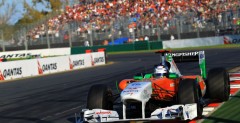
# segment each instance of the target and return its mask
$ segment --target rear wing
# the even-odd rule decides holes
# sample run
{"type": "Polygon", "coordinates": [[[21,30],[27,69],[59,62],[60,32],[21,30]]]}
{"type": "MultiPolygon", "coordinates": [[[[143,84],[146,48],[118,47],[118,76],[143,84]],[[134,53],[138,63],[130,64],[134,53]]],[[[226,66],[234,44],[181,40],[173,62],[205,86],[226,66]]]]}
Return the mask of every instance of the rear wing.
{"type": "Polygon", "coordinates": [[[182,62],[199,62],[199,65],[202,77],[205,79],[206,79],[206,68],[205,53],[204,51],[194,51],[192,52],[166,52],[165,54],[167,58],[168,61],[175,60],[173,61],[177,63],[182,62]]]}
{"type": "Polygon", "coordinates": [[[161,61],[167,61],[173,66],[175,66],[173,71],[174,71],[179,75],[181,75],[179,70],[177,68],[175,64],[175,63],[182,62],[197,62],[198,60],[201,73],[201,75],[205,80],[206,78],[206,68],[205,53],[204,51],[200,51],[184,52],[172,52],[169,50],[160,50],[154,53],[161,54],[160,59],[161,57],[161,61]]]}

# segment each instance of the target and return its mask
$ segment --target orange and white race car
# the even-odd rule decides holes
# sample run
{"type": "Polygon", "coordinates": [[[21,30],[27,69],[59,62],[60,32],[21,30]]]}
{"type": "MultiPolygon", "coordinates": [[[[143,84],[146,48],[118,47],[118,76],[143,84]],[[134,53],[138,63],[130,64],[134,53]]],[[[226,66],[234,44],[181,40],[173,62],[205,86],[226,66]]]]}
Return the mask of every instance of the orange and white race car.
{"type": "Polygon", "coordinates": [[[160,55],[161,62],[155,66],[153,73],[146,74],[142,73],[137,74],[131,79],[124,79],[119,84],[120,92],[117,97],[119,97],[122,105],[122,113],[120,113],[114,109],[114,105],[117,99],[110,88],[106,85],[100,84],[92,86],[89,91],[87,101],[87,106],[85,110],[83,108],[79,122],[85,121],[86,122],[110,122],[117,121],[140,120],[154,120],[171,119],[190,120],[202,116],[203,108],[209,101],[221,102],[229,100],[230,89],[229,76],[225,68],[214,68],[208,71],[206,75],[205,55],[204,51],[190,52],[173,53],[168,50],[161,50],[156,52],[160,55]],[[193,62],[198,61],[200,67],[201,75],[182,75],[174,62],[193,62]]]}

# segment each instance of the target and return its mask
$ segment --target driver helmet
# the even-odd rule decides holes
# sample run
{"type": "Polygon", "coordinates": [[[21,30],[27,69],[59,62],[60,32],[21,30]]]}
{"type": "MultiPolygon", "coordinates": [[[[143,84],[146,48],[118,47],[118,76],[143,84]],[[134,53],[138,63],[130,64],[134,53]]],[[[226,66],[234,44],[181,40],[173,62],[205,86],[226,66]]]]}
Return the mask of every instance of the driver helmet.
{"type": "Polygon", "coordinates": [[[162,65],[158,65],[154,70],[154,74],[155,78],[159,78],[168,77],[168,72],[169,74],[167,66],[162,65]]]}

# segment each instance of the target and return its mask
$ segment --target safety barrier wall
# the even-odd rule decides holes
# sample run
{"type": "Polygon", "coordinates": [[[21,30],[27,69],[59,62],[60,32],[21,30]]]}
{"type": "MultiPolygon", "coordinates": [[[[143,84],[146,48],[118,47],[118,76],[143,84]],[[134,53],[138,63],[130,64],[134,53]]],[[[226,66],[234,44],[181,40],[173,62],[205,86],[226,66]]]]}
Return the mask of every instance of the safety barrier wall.
{"type": "Polygon", "coordinates": [[[88,49],[90,49],[94,51],[100,48],[105,48],[106,50],[106,52],[114,52],[129,51],[146,50],[162,49],[163,48],[162,41],[154,41],[150,42],[146,41],[140,41],[132,43],[117,45],[104,45],[100,46],[84,47],[72,47],[71,50],[71,54],[73,54],[86,53],[84,52],[88,49]]]}
{"type": "Polygon", "coordinates": [[[116,45],[101,46],[85,47],[75,47],[71,48],[71,54],[76,54],[83,53],[88,49],[90,49],[94,51],[100,48],[105,48],[107,52],[117,52],[128,51],[147,50],[153,50],[171,48],[182,48],[191,47],[208,46],[232,44],[240,44],[240,35],[226,35],[224,36],[210,37],[204,38],[186,39],[161,41],[155,41],[151,42],[145,41],[141,41],[128,44],[116,45]]]}
{"type": "Polygon", "coordinates": [[[240,35],[224,35],[226,36],[213,37],[203,38],[189,39],[179,40],[163,41],[163,47],[164,49],[169,48],[181,48],[190,47],[207,46],[221,45],[232,44],[240,44],[240,35]]]}
{"type": "Polygon", "coordinates": [[[95,66],[102,65],[106,63],[105,54],[104,52],[95,52],[91,53],[85,54],[72,55],[56,57],[46,58],[33,59],[25,60],[14,61],[6,62],[2,62],[0,65],[0,80],[8,80],[33,76],[41,75],[58,72],[65,71],[82,68],[90,67],[95,66]]]}
{"type": "Polygon", "coordinates": [[[206,46],[210,46],[223,44],[222,37],[212,37],[208,38],[203,38],[191,39],[179,40],[175,40],[163,41],[163,49],[170,48],[180,48],[191,47],[206,46]]]}

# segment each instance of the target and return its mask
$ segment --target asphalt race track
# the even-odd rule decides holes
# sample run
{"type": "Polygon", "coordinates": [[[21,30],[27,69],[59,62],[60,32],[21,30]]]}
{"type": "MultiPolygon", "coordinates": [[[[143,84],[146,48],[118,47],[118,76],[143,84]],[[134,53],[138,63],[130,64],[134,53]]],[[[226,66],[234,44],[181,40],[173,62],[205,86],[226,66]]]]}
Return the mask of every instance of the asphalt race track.
{"type": "MultiPolygon", "coordinates": [[[[112,87],[113,90],[116,90],[115,82],[127,78],[131,78],[135,73],[144,72],[152,72],[153,66],[159,62],[159,56],[153,53],[137,53],[133,54],[109,55],[108,61],[111,63],[106,65],[97,67],[78,70],[69,72],[65,72],[51,75],[36,77],[14,81],[0,83],[0,123],[74,123],[75,119],[74,117],[75,113],[80,112],[80,109],[85,107],[88,90],[92,84],[105,83],[112,87]]],[[[208,70],[215,67],[224,67],[228,69],[231,69],[240,65],[240,48],[236,49],[223,49],[205,50],[207,66],[208,70]]],[[[178,66],[182,74],[200,74],[198,63],[182,63],[178,66]]]]}

